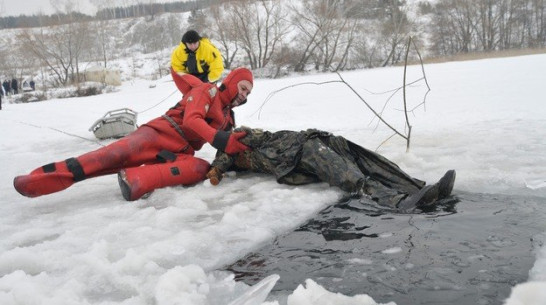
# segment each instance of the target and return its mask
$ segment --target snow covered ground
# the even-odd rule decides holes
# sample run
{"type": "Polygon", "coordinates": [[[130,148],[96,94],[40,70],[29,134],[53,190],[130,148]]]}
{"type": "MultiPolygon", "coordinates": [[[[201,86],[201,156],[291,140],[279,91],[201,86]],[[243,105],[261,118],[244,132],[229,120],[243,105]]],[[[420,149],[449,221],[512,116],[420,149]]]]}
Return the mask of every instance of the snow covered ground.
{"type": "MultiPolygon", "coordinates": [[[[216,270],[299,225],[342,195],[341,191],[323,184],[295,187],[277,184],[272,177],[258,175],[230,176],[215,188],[205,181],[193,187],[174,187],[158,190],[149,198],[130,203],[123,201],[115,175],[86,180],[62,192],[33,199],[20,196],[12,186],[13,178],[50,162],[63,160],[97,148],[110,141],[97,142],[88,127],[109,110],[127,107],[139,112],[138,122],[142,124],[162,114],[181,98],[173,83],[167,77],[154,82],[141,80],[126,82],[118,92],[93,97],[62,99],[26,104],[4,104],[0,114],[0,159],[3,165],[0,177],[0,304],[227,304],[249,289],[246,285],[234,281],[232,274],[216,270]]],[[[394,137],[377,150],[415,177],[434,182],[448,169],[457,169],[455,191],[527,195],[546,198],[546,110],[544,98],[546,55],[538,55],[425,65],[425,72],[432,91],[428,94],[425,105],[409,115],[412,126],[411,149],[406,154],[404,141],[394,137]]],[[[340,80],[336,74],[318,74],[273,80],[257,79],[247,104],[236,109],[238,124],[271,130],[319,128],[344,136],[373,150],[393,133],[382,124],[378,124],[362,101],[343,83],[308,84],[288,88],[268,97],[272,92],[295,84],[340,80]]],[[[342,77],[369,103],[386,118],[396,128],[403,131],[403,116],[400,90],[391,100],[389,91],[402,85],[403,67],[342,72],[342,77]]],[[[346,296],[326,291],[310,278],[287,298],[287,304],[376,304],[368,295],[346,296]]],[[[546,282],[546,246],[542,247],[529,274],[529,282],[516,286],[507,304],[543,304],[546,282]]],[[[407,89],[409,108],[422,102],[426,88],[423,81],[407,89]]],[[[408,67],[408,82],[422,76],[420,65],[408,67]]],[[[196,155],[211,161],[215,151],[208,145],[196,155]]],[[[268,300],[267,304],[279,304],[278,300],[268,300]]]]}

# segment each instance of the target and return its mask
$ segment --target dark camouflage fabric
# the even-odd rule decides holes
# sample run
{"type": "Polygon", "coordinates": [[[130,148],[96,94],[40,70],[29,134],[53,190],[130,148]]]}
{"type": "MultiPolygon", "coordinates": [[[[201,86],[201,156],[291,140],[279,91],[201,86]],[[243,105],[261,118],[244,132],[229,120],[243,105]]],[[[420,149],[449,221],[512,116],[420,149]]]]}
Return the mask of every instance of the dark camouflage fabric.
{"type": "Polygon", "coordinates": [[[411,177],[400,169],[397,165],[380,155],[343,138],[324,131],[313,129],[298,132],[285,130],[276,132],[271,132],[243,127],[235,131],[246,131],[247,135],[240,141],[253,149],[236,155],[229,155],[219,150],[211,166],[218,168],[222,172],[233,170],[248,170],[274,175],[279,183],[294,185],[306,184],[316,182],[326,182],[332,186],[336,186],[347,192],[354,193],[360,190],[382,205],[395,207],[398,202],[409,194],[415,193],[424,186],[424,182],[411,177]]]}

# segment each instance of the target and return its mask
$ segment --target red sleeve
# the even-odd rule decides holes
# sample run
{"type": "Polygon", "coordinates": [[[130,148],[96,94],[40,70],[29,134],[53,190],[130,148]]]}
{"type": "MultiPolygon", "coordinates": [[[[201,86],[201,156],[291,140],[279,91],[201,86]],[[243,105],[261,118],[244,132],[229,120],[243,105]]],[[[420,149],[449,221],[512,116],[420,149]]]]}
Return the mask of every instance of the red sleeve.
{"type": "Polygon", "coordinates": [[[191,96],[188,96],[185,110],[184,112],[183,127],[190,129],[208,143],[212,143],[217,130],[209,125],[205,120],[208,111],[212,103],[212,97],[204,90],[194,90],[191,96]]]}
{"type": "Polygon", "coordinates": [[[179,90],[183,95],[186,95],[190,90],[199,86],[203,84],[203,82],[199,79],[193,75],[189,74],[186,74],[180,75],[171,68],[171,75],[175,84],[179,90]]]}

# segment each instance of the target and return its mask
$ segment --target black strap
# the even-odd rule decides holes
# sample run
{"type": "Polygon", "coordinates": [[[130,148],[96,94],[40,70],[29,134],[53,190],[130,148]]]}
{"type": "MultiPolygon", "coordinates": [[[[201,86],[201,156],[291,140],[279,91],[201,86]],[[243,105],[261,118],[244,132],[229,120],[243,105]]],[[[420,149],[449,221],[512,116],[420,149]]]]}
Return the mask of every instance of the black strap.
{"type": "Polygon", "coordinates": [[[174,128],[181,137],[185,139],[185,135],[183,131],[180,127],[172,118],[165,114],[161,116],[168,121],[174,128]]]}
{"type": "Polygon", "coordinates": [[[55,163],[51,163],[43,166],[42,165],[42,169],[44,173],[56,172],[56,168],[55,163]]]}
{"type": "Polygon", "coordinates": [[[172,162],[176,160],[177,156],[173,152],[166,150],[161,150],[156,156],[157,159],[162,163],[166,163],[167,161],[172,162]]]}
{"type": "Polygon", "coordinates": [[[73,180],[76,182],[86,179],[84,171],[81,165],[77,159],[75,158],[70,158],[65,160],[68,170],[74,175],[73,180]]]}
{"type": "Polygon", "coordinates": [[[226,131],[220,130],[218,130],[214,137],[213,142],[210,144],[214,147],[222,151],[225,151],[225,149],[229,140],[231,133],[226,131]]]}
{"type": "MultiPolygon", "coordinates": [[[[164,114],[164,115],[161,116],[168,121],[182,138],[187,141],[185,137],[185,134],[178,124],[170,117],[169,116],[164,114]]],[[[186,151],[190,146],[189,143],[180,151],[182,152],[186,151]]]]}

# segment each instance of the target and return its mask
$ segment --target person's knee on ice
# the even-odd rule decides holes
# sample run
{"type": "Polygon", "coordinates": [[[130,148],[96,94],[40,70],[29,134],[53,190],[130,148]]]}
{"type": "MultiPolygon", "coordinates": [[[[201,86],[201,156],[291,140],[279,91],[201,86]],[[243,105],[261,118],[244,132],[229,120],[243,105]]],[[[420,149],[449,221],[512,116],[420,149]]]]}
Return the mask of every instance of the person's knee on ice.
{"type": "Polygon", "coordinates": [[[207,161],[188,155],[179,154],[175,160],[168,162],[134,167],[121,170],[118,174],[118,182],[124,199],[128,201],[133,201],[141,198],[156,189],[170,186],[183,185],[192,185],[204,180],[208,171],[210,166],[207,161]]]}

